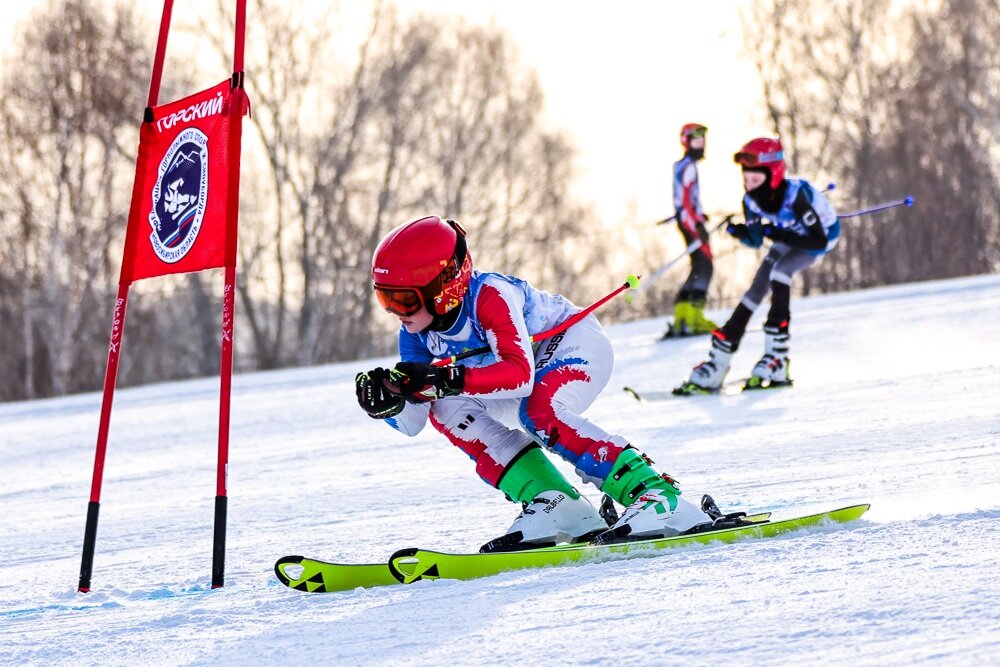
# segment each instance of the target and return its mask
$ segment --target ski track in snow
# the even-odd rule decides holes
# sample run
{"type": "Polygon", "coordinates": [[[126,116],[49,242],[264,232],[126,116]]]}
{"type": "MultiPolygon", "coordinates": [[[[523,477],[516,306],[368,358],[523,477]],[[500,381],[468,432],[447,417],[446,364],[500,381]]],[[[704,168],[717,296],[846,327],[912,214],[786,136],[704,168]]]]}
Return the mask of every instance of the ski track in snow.
{"type": "MultiPolygon", "coordinates": [[[[728,545],[699,545],[655,557],[515,572],[469,582],[441,581],[320,595],[290,591],[273,578],[273,562],[286,553],[346,562],[382,561],[403,546],[467,552],[505,529],[518,510],[478,480],[468,459],[430,429],[410,439],[363,415],[354,405],[353,374],[386,359],[240,376],[234,379],[225,589],[210,590],[218,398],[217,377],[117,391],[106,466],[91,594],[76,593],[100,402],[100,394],[0,405],[0,555],[0,665],[406,664],[753,665],[983,665],[1000,663],[1000,327],[1000,276],[984,276],[801,299],[793,301],[791,369],[797,385],[790,390],[637,402],[620,390],[626,384],[644,393],[668,391],[708,352],[707,338],[656,343],[665,318],[610,326],[617,357],[613,380],[587,415],[606,429],[626,436],[645,450],[693,496],[710,492],[725,509],[774,510],[776,519],[868,501],[873,507],[861,522],[728,545]]],[[[751,330],[736,357],[730,378],[745,377],[762,351],[763,335],[751,330]]],[[[596,488],[580,488],[596,502],[596,488]]]]}

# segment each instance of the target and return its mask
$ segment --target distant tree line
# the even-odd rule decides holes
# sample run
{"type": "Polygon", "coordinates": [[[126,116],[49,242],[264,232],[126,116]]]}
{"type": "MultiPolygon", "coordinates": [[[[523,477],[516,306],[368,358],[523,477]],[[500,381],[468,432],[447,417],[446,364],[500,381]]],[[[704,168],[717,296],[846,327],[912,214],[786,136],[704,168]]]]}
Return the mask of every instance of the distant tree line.
{"type": "MultiPolygon", "coordinates": [[[[321,363],[390,352],[394,341],[392,319],[377,310],[369,289],[368,267],[375,244],[392,226],[432,211],[456,218],[469,230],[476,265],[523,275],[543,287],[587,304],[624,278],[608,272],[613,255],[624,253],[651,266],[664,260],[651,245],[605,238],[591,211],[569,194],[575,179],[573,144],[542,124],[543,95],[534,72],[521,62],[506,32],[440,17],[402,18],[390,4],[376,0],[364,35],[344,37],[335,10],[318,17],[276,0],[249,0],[247,71],[253,114],[245,120],[237,310],[237,367],[248,370],[321,363]]],[[[1000,190],[997,155],[1000,144],[1000,10],[994,0],[942,0],[931,7],[883,0],[753,0],[743,13],[748,52],[757,65],[773,130],[783,137],[795,174],[837,182],[841,210],[913,194],[918,207],[847,222],[841,249],[803,276],[804,291],[825,291],[994,271],[1000,262],[1000,190]]],[[[85,0],[52,0],[17,31],[0,82],[0,282],[0,400],[17,400],[99,389],[103,376],[141,118],[157,27],[144,24],[125,4],[85,0]]],[[[221,274],[212,271],[138,282],[131,292],[119,383],[129,385],[217,373],[219,360],[221,274]]],[[[189,26],[175,18],[160,101],[175,99],[227,77],[231,59],[231,1],[222,0],[189,26]],[[184,33],[198,45],[178,59],[176,42],[184,33]]],[[[714,296],[722,300],[739,295],[748,258],[720,238],[714,296]]],[[[636,308],[614,302],[603,310],[605,320],[654,314],[674,287],[666,281],[636,308]]]]}
{"type": "MultiPolygon", "coordinates": [[[[427,18],[400,19],[391,5],[377,4],[362,42],[346,46],[336,33],[336,16],[307,16],[276,0],[250,0],[247,66],[252,115],[245,128],[240,230],[237,317],[237,364],[242,370],[313,364],[388,352],[394,341],[392,318],[374,308],[368,271],[375,244],[395,225],[431,212],[456,218],[468,229],[476,264],[516,273],[583,298],[593,295],[582,279],[604,261],[600,247],[560,242],[595,224],[589,213],[567,194],[574,178],[574,149],[566,138],[541,126],[543,96],[535,74],[521,63],[507,35],[498,30],[427,18]]],[[[155,42],[155,26],[142,26],[126,5],[107,6],[94,0],[57,0],[30,19],[0,80],[0,154],[6,167],[0,175],[0,323],[4,343],[0,351],[0,400],[22,399],[99,389],[103,375],[141,117],[155,42]]],[[[130,298],[119,383],[129,385],[218,372],[221,278],[216,271],[137,282],[130,298]]],[[[204,38],[198,60],[218,58],[214,75],[171,66],[169,44],[162,102],[226,78],[231,58],[231,2],[218,2],[218,13],[192,29],[204,38]]]]}
{"type": "Polygon", "coordinates": [[[842,211],[914,195],[917,205],[846,221],[840,248],[802,276],[804,290],[829,291],[991,272],[1000,269],[1000,5],[994,0],[943,0],[933,3],[901,3],[890,0],[756,0],[742,14],[746,49],[757,65],[773,130],[782,137],[793,173],[837,182],[835,200],[842,211]]]}

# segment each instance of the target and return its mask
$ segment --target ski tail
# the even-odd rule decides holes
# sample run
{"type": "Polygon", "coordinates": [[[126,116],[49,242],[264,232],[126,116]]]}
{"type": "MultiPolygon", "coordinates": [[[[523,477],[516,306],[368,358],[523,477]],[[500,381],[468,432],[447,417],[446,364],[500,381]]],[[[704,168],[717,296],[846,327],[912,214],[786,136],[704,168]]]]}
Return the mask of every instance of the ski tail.
{"type": "Polygon", "coordinates": [[[296,555],[281,557],[275,564],[274,571],[279,581],[290,588],[304,592],[315,593],[349,590],[361,587],[372,587],[398,583],[385,563],[361,564],[347,564],[331,563],[296,555]]]}

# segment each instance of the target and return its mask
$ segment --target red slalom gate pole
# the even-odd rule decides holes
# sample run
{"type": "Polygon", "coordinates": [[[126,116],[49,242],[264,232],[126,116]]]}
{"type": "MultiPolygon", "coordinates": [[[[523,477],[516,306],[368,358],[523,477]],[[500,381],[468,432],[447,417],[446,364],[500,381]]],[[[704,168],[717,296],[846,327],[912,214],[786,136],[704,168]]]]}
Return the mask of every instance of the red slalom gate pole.
{"type": "MultiPolygon", "coordinates": [[[[120,279],[114,312],[106,371],[90,498],[87,514],[78,588],[78,592],[90,592],[100,507],[100,499],[113,399],[116,384],[125,324],[126,309],[131,280],[120,279]]],[[[171,19],[173,0],[164,0],[163,9],[147,100],[147,109],[151,109],[157,103],[162,75],[163,64],[171,19]]],[[[131,207],[135,207],[140,199],[138,178],[133,189],[131,207]]],[[[125,270],[123,261],[123,275],[125,270]]]]}
{"type": "Polygon", "coordinates": [[[232,367],[233,359],[233,341],[235,306],[235,284],[236,270],[234,266],[226,266],[225,271],[225,283],[223,304],[220,397],[220,408],[218,442],[217,483],[217,492],[214,509],[212,588],[224,587],[226,533],[227,523],[227,488],[232,367]]]}
{"type": "Polygon", "coordinates": [[[90,592],[91,581],[99,515],[100,499],[112,404],[118,371],[128,296],[130,283],[120,284],[114,311],[105,380],[90,498],[88,507],[78,588],[79,592],[90,592]]]}
{"type": "MultiPolygon", "coordinates": [[[[228,212],[225,281],[222,320],[222,342],[220,370],[220,405],[217,472],[217,489],[214,510],[212,589],[224,587],[228,493],[227,489],[232,371],[233,359],[236,271],[236,254],[239,200],[239,164],[240,141],[234,139],[233,129],[230,129],[229,144],[230,156],[236,155],[230,162],[228,201],[232,204],[228,212]]],[[[236,8],[232,83],[233,88],[243,89],[244,79],[244,56],[246,13],[246,0],[237,0],[236,8]]],[[[242,114],[240,109],[230,109],[230,114],[239,119],[242,114]]],[[[243,96],[234,96],[233,105],[243,104],[243,96]]]]}

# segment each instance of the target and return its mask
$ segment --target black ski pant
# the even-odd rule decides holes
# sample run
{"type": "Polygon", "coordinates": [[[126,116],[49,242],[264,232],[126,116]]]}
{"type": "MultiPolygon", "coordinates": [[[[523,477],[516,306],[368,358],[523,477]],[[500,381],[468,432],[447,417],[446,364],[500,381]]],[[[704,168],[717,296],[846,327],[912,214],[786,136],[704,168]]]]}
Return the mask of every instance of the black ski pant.
{"type": "Polygon", "coordinates": [[[676,302],[682,302],[687,301],[704,302],[714,270],[711,250],[708,240],[708,233],[703,223],[696,223],[696,234],[679,224],[678,225],[687,246],[699,239],[703,243],[698,249],[689,255],[690,263],[690,269],[689,274],[677,295],[676,302]]]}
{"type": "Polygon", "coordinates": [[[771,293],[771,304],[765,326],[780,331],[787,331],[790,320],[790,287],[793,275],[809,267],[822,257],[781,243],[774,243],[759,267],[749,288],[742,298],[740,303],[722,329],[727,339],[732,342],[735,350],[743,336],[750,318],[766,297],[771,293]]]}

